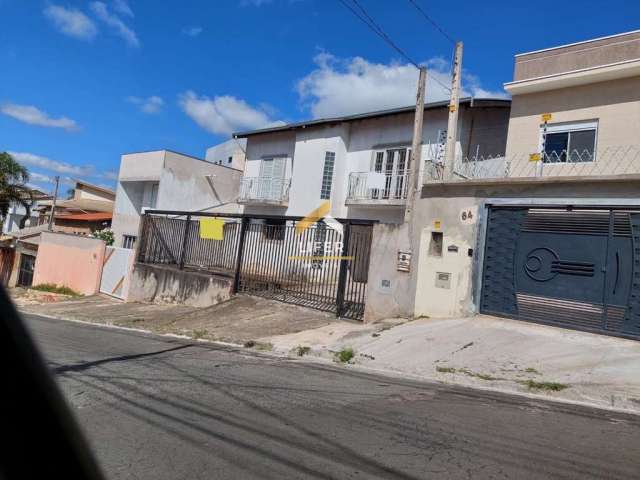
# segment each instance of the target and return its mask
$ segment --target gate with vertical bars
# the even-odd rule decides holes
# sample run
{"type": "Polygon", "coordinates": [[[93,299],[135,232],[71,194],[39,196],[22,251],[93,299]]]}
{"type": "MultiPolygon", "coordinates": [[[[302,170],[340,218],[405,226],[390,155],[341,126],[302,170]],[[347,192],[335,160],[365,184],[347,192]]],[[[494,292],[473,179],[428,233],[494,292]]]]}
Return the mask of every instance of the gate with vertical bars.
{"type": "Polygon", "coordinates": [[[301,217],[252,216],[188,212],[148,211],[143,217],[138,253],[138,263],[173,265],[181,269],[202,271],[235,277],[233,290],[335,313],[339,317],[361,320],[364,314],[373,226],[372,221],[344,220],[340,222],[342,228],[331,228],[322,221],[298,229],[301,217]],[[199,232],[199,220],[206,217],[217,217],[225,220],[221,239],[214,240],[202,238],[199,232]]]}
{"type": "Polygon", "coordinates": [[[640,337],[640,209],[617,207],[490,207],[486,236],[481,303],[481,312],[571,328],[624,336],[640,337]]]}

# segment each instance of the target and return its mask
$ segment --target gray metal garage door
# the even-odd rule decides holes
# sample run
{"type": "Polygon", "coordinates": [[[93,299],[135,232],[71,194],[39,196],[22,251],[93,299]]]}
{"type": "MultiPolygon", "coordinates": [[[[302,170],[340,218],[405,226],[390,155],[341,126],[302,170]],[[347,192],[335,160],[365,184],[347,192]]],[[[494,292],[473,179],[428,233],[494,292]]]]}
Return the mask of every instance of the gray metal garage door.
{"type": "Polygon", "coordinates": [[[619,335],[640,336],[640,210],[597,208],[543,208],[491,207],[488,219],[481,300],[481,312],[566,327],[619,335]]]}

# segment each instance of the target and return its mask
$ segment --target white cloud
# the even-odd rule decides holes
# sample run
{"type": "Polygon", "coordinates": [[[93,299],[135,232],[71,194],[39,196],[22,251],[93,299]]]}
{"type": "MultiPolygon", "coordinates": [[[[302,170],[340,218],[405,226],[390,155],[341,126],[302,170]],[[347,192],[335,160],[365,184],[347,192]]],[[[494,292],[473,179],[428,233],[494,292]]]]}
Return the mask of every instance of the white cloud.
{"type": "Polygon", "coordinates": [[[130,17],[134,17],[134,14],[132,10],[128,4],[126,0],[113,0],[112,2],[113,8],[115,11],[123,15],[125,15],[130,17]]]}
{"type": "Polygon", "coordinates": [[[8,153],[17,161],[20,163],[28,166],[37,167],[58,173],[77,176],[91,176],[93,172],[93,167],[89,165],[80,166],[54,160],[34,154],[25,152],[17,152],[9,151],[8,153]]]}
{"type": "Polygon", "coordinates": [[[283,124],[284,122],[272,120],[265,111],[251,106],[241,99],[229,95],[212,97],[200,96],[190,90],[179,96],[179,104],[185,113],[200,126],[211,133],[223,135],[228,135],[236,131],[269,127],[283,124]]]}
{"type": "MultiPolygon", "coordinates": [[[[341,59],[327,53],[320,53],[313,59],[317,67],[298,82],[296,87],[301,100],[305,106],[309,107],[314,118],[328,117],[414,105],[415,100],[418,72],[413,65],[393,62],[389,64],[372,63],[361,57],[341,59]]],[[[428,69],[426,93],[428,102],[446,100],[449,96],[449,87],[451,82],[449,62],[441,58],[434,58],[424,63],[428,69]]],[[[482,89],[478,78],[463,72],[464,95],[483,96],[504,96],[504,93],[492,92],[482,89]]]]}
{"type": "Polygon", "coordinates": [[[191,37],[195,37],[199,35],[203,32],[203,28],[199,26],[191,26],[183,28],[182,33],[186,35],[191,37]]]}
{"type": "Polygon", "coordinates": [[[90,8],[97,17],[113,29],[115,33],[124,39],[130,46],[139,47],[140,43],[136,33],[129,27],[116,15],[111,13],[105,3],[100,1],[95,1],[90,4],[90,8]]]}
{"type": "Polygon", "coordinates": [[[55,28],[65,35],[84,40],[92,40],[99,31],[93,21],[83,13],[76,9],[63,7],[56,5],[50,5],[44,9],[44,14],[53,24],[55,28]]]}
{"type": "Polygon", "coordinates": [[[149,114],[156,114],[160,112],[164,105],[164,100],[157,96],[151,96],[147,98],[143,98],[134,96],[129,96],[126,100],[131,103],[138,106],[142,112],[149,114]]]}
{"type": "Polygon", "coordinates": [[[28,124],[46,127],[61,128],[71,132],[79,129],[77,123],[73,120],[66,117],[61,117],[55,118],[51,117],[45,112],[34,106],[28,105],[21,105],[9,103],[0,106],[0,112],[6,115],[28,124]]]}

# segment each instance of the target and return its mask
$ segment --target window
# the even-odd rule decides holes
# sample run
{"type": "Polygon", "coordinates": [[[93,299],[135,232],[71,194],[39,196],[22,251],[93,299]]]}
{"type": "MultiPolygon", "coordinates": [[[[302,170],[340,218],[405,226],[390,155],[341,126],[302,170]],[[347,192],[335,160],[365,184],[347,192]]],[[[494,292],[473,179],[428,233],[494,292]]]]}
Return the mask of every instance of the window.
{"type": "Polygon", "coordinates": [[[154,183],[151,188],[150,208],[156,208],[159,184],[158,183],[154,183]]]}
{"type": "Polygon", "coordinates": [[[122,242],[122,247],[125,248],[129,249],[133,249],[136,240],[136,236],[130,235],[123,235],[122,242]]]}
{"type": "Polygon", "coordinates": [[[282,219],[267,219],[264,224],[262,229],[264,238],[271,240],[284,240],[285,236],[286,228],[286,220],[282,219]]]}
{"type": "Polygon", "coordinates": [[[373,198],[392,199],[406,198],[406,190],[408,185],[407,178],[410,168],[410,162],[411,148],[401,147],[399,148],[391,148],[374,152],[373,171],[384,174],[384,189],[372,189],[373,198]]]}
{"type": "Polygon", "coordinates": [[[325,157],[324,165],[320,198],[328,200],[331,196],[332,183],[333,179],[333,175],[335,160],[335,152],[326,152],[325,157]]]}
{"type": "Polygon", "coordinates": [[[231,156],[229,156],[227,160],[227,163],[229,164],[233,163],[232,162],[233,157],[231,156]]]}
{"type": "Polygon", "coordinates": [[[597,132],[597,122],[593,121],[587,122],[580,122],[568,124],[562,124],[548,125],[546,131],[546,136],[544,133],[544,126],[541,127],[541,137],[543,145],[543,161],[546,163],[562,163],[591,162],[595,160],[597,132]]]}

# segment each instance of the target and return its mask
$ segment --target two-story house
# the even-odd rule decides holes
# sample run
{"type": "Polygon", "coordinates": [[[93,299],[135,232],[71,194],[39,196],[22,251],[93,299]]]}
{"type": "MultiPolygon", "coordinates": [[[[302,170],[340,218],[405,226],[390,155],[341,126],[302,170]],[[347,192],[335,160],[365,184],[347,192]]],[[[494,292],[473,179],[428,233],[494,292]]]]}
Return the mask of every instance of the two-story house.
{"type": "MultiPolygon", "coordinates": [[[[246,139],[246,163],[240,189],[239,202],[243,204],[245,213],[290,216],[305,216],[327,200],[331,202],[331,214],[334,218],[371,219],[393,223],[402,223],[412,168],[410,151],[412,140],[415,106],[361,114],[313,120],[258,130],[236,133],[235,138],[246,139]]],[[[500,156],[504,154],[510,101],[501,99],[484,99],[464,98],[460,103],[457,151],[464,155],[500,156]]],[[[448,102],[438,102],[425,105],[423,136],[423,160],[429,160],[429,165],[443,165],[448,113],[448,102]]]]}
{"type": "Polygon", "coordinates": [[[579,329],[623,335],[640,335],[640,163],[640,30],[516,55],[513,81],[504,84],[512,99],[505,157],[457,157],[451,176],[426,175],[419,209],[427,228],[421,233],[422,249],[415,310],[418,315],[462,315],[477,311],[579,329]]]}
{"type": "Polygon", "coordinates": [[[214,163],[191,156],[167,150],[122,154],[119,171],[112,225],[115,246],[133,249],[139,232],[141,217],[146,209],[237,213],[240,208],[237,202],[239,184],[242,171],[223,164],[214,163]]]}

